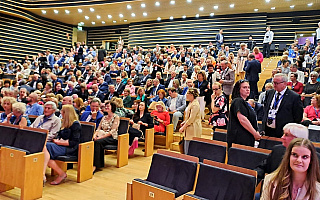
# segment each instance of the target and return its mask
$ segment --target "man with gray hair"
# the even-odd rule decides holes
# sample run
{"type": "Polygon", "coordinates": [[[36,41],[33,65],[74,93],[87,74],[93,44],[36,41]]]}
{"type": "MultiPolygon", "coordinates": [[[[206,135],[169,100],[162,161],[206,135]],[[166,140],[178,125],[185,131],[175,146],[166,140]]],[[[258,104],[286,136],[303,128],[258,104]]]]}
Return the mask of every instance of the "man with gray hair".
{"type": "Polygon", "coordinates": [[[61,127],[61,120],[54,114],[57,109],[55,102],[49,101],[48,102],[44,104],[44,111],[43,115],[38,116],[35,120],[30,126],[30,127],[34,128],[38,128],[45,129],[49,131],[47,139],[47,142],[49,142],[53,140],[56,136],[61,127]]]}
{"type": "Polygon", "coordinates": [[[279,73],[274,75],[273,81],[274,89],[269,90],[266,92],[265,103],[265,107],[264,116],[262,122],[262,127],[265,132],[266,136],[278,137],[279,139],[282,135],[282,131],[284,126],[289,123],[298,123],[302,121],[303,113],[303,106],[299,95],[293,91],[287,88],[287,83],[288,79],[286,75],[281,73],[279,73]]]}
{"type": "Polygon", "coordinates": [[[265,160],[260,163],[255,169],[258,173],[258,184],[264,177],[265,173],[271,174],[274,170],[276,170],[280,164],[287,148],[292,140],[296,138],[301,138],[308,139],[308,135],[309,136],[307,127],[304,126],[300,124],[294,123],[287,123],[283,128],[283,134],[281,138],[282,140],[282,144],[276,145],[271,149],[272,151],[265,160]]]}
{"type": "Polygon", "coordinates": [[[90,111],[84,111],[81,116],[80,121],[83,121],[96,123],[96,128],[98,128],[101,120],[103,116],[103,115],[100,110],[100,108],[101,102],[99,98],[94,98],[90,103],[90,111]]]}

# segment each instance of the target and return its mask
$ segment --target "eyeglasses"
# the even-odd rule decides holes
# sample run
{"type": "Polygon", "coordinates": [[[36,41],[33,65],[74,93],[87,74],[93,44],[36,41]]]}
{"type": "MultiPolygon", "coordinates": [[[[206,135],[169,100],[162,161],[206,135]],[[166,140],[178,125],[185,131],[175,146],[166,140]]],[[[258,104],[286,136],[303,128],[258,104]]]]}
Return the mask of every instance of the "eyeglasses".
{"type": "Polygon", "coordinates": [[[280,82],[273,82],[274,85],[278,85],[282,83],[284,83],[284,81],[280,82]]]}
{"type": "Polygon", "coordinates": [[[219,90],[221,88],[214,88],[211,90],[219,90]]]}

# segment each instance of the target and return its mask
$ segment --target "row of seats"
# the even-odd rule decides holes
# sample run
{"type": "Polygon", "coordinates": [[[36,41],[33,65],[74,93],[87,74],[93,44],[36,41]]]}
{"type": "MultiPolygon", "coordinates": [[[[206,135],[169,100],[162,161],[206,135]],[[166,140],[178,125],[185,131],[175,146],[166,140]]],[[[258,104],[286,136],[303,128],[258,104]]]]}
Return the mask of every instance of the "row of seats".
{"type": "Polygon", "coordinates": [[[183,198],[189,200],[202,199],[230,200],[253,199],[255,192],[257,174],[255,171],[212,161],[204,159],[202,163],[199,163],[199,158],[192,156],[180,154],[164,150],[158,150],[158,153],[153,155],[152,162],[149,171],[147,179],[135,179],[130,183],[127,184],[127,200],[147,200],[151,199],[162,200],[164,199],[169,200],[179,199],[183,198]]]}

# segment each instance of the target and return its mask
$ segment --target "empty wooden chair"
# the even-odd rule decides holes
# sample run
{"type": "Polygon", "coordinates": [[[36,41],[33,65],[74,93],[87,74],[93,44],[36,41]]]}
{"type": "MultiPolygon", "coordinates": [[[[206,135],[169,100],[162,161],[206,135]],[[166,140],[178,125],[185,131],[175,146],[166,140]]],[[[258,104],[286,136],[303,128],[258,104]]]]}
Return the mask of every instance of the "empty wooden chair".
{"type": "Polygon", "coordinates": [[[215,129],[213,136],[213,140],[215,140],[225,142],[227,141],[227,130],[223,129],[215,129]]]}
{"type": "Polygon", "coordinates": [[[266,136],[262,136],[260,140],[259,139],[259,143],[258,148],[268,149],[270,150],[276,145],[282,144],[282,139],[280,138],[270,137],[266,136]]]}

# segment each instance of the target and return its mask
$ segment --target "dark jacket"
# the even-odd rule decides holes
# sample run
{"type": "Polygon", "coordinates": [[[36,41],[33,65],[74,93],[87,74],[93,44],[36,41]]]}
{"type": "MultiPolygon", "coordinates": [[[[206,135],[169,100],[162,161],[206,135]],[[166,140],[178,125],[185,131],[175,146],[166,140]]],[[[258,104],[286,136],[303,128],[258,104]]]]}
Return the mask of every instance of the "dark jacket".
{"type": "Polygon", "coordinates": [[[98,62],[104,61],[104,59],[107,55],[105,49],[99,49],[98,52],[98,62]]]}
{"type": "Polygon", "coordinates": [[[58,132],[58,139],[62,138],[64,140],[69,140],[69,145],[67,148],[67,150],[66,155],[70,155],[73,156],[77,154],[78,150],[78,145],[80,142],[81,126],[79,122],[80,121],[76,121],[68,128],[63,129],[58,132]]]}
{"type": "Polygon", "coordinates": [[[250,61],[249,60],[245,69],[246,73],[246,79],[250,82],[258,82],[259,80],[259,73],[261,73],[261,63],[257,60],[254,59],[250,61]]]}
{"type": "Polygon", "coordinates": [[[150,114],[151,113],[145,113],[142,118],[139,118],[139,116],[134,115],[133,120],[136,124],[138,121],[142,121],[143,123],[147,123],[148,125],[147,127],[143,125],[140,125],[140,130],[145,134],[146,129],[149,129],[154,127],[153,120],[153,119],[150,114]]]}
{"type": "MultiPolygon", "coordinates": [[[[90,118],[92,119],[88,122],[91,122],[96,123],[96,129],[98,128],[101,120],[103,116],[103,115],[99,110],[97,113],[96,119],[95,119],[90,118]]],[[[91,111],[84,111],[81,116],[80,121],[86,121],[86,119],[87,119],[90,114],[91,116],[91,111]]]]}

